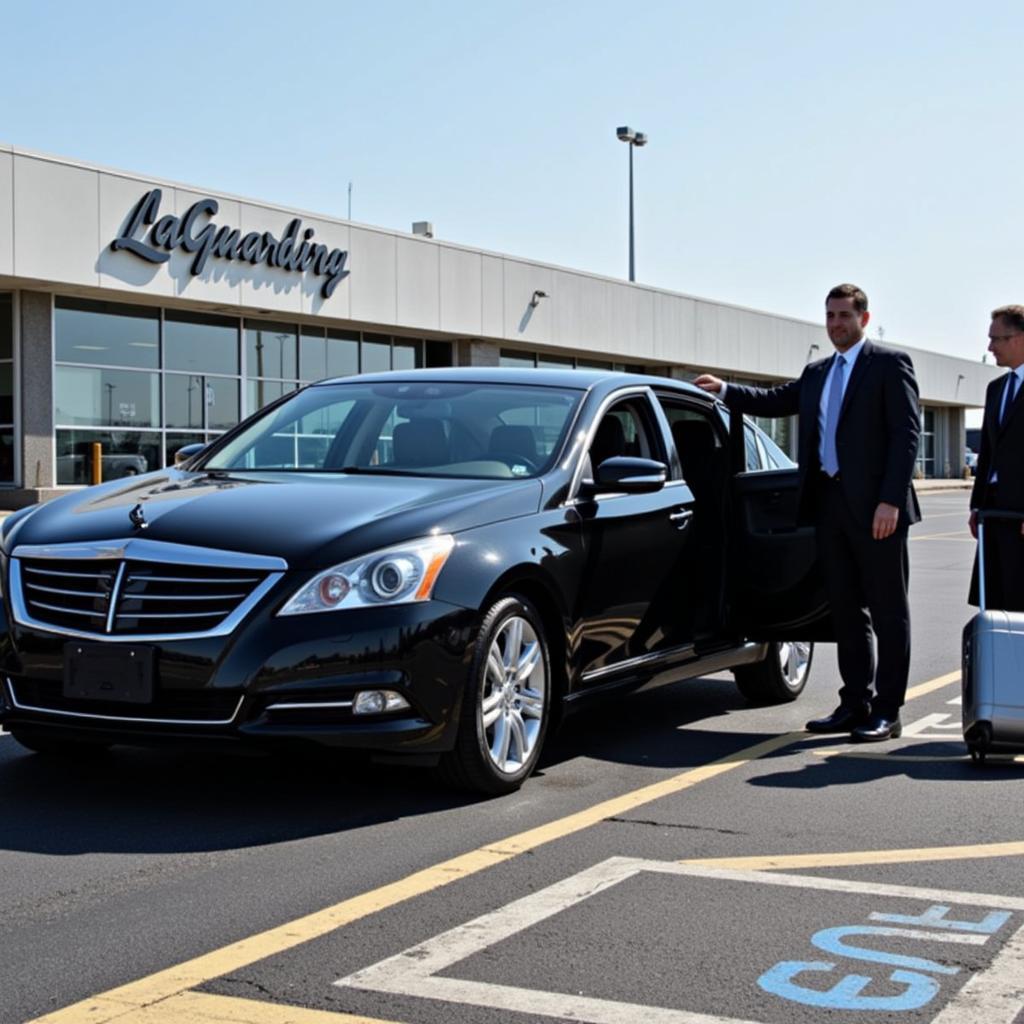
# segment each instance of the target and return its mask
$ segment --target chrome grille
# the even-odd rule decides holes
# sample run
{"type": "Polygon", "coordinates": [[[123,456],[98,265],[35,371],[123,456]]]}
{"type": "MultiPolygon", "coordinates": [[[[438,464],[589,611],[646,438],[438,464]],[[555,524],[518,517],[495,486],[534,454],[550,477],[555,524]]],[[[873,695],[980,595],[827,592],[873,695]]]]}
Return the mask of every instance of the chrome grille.
{"type": "Polygon", "coordinates": [[[265,573],[250,572],[242,573],[236,570],[128,562],[114,611],[112,633],[127,633],[152,632],[154,626],[160,626],[167,632],[200,632],[218,624],[242,602],[265,577],[265,573]]]}
{"type": "Polygon", "coordinates": [[[124,639],[214,635],[229,632],[272,586],[287,566],[281,559],[238,554],[137,539],[93,545],[62,545],[16,548],[11,563],[11,592],[16,621],[72,635],[124,639]]]}
{"type": "Polygon", "coordinates": [[[77,561],[41,560],[23,563],[22,585],[24,601],[32,616],[42,621],[72,629],[104,632],[111,594],[120,563],[111,560],[88,563],[77,561]]]}

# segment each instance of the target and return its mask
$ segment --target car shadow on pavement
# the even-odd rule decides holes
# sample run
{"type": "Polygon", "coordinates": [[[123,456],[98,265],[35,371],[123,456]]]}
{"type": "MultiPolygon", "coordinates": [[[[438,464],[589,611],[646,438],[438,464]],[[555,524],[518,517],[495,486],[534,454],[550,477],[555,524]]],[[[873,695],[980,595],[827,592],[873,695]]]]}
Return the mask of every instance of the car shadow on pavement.
{"type": "Polygon", "coordinates": [[[794,749],[818,751],[820,756],[796,769],[759,775],[748,780],[751,786],[773,788],[818,789],[862,784],[901,776],[918,781],[989,783],[1018,779],[1024,774],[1024,765],[1006,757],[990,756],[982,766],[971,761],[961,741],[927,741],[869,746],[849,743],[845,736],[827,736],[809,739],[795,748],[791,747],[773,756],[793,755],[794,749]]]}
{"type": "Polygon", "coordinates": [[[549,740],[540,765],[541,770],[577,758],[661,768],[683,769],[705,763],[761,741],[776,732],[764,723],[770,709],[753,707],[740,695],[731,680],[704,678],[689,680],[624,697],[619,696],[586,708],[567,717],[560,730],[549,740]],[[741,729],[687,728],[699,722],[725,720],[732,716],[742,716],[744,727],[762,730],[755,733],[741,729]]]}
{"type": "MultiPolygon", "coordinates": [[[[345,831],[487,803],[482,796],[450,790],[430,768],[374,764],[328,751],[283,750],[270,753],[172,746],[144,748],[118,747],[80,761],[32,754],[10,737],[0,737],[0,791],[4,792],[0,824],[0,848],[65,856],[91,852],[192,853],[271,844],[345,831]]],[[[730,754],[776,733],[759,717],[772,711],[748,706],[730,681],[699,679],[610,700],[573,714],[547,744],[537,774],[525,783],[526,791],[583,789],[595,783],[594,761],[654,768],[684,770],[730,754]],[[721,719],[741,713],[743,727],[732,731],[713,728],[687,729],[693,723],[721,719]]],[[[498,815],[504,801],[494,800],[498,815]]]]}
{"type": "Polygon", "coordinates": [[[244,754],[173,747],[149,749],[119,747],[82,761],[31,754],[9,737],[0,738],[0,789],[4,794],[0,819],[0,850],[20,850],[61,856],[93,852],[183,853],[216,851],[276,843],[363,828],[402,818],[426,815],[473,803],[474,797],[444,789],[426,771],[347,761],[319,753],[244,754]]]}

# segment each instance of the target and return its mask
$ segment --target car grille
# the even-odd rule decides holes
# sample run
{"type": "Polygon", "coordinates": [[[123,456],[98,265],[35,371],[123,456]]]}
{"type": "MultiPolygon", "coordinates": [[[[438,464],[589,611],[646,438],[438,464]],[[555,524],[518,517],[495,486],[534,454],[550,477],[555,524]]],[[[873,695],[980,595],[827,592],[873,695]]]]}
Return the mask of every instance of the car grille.
{"type": "Polygon", "coordinates": [[[280,577],[287,564],[279,559],[245,555],[139,540],[87,547],[73,545],[15,549],[11,565],[11,591],[16,619],[26,625],[40,626],[70,635],[130,639],[213,635],[229,632],[280,577]]]}
{"type": "Polygon", "coordinates": [[[214,690],[172,691],[157,692],[154,702],[142,705],[130,705],[127,710],[125,703],[65,698],[60,683],[30,679],[10,677],[9,682],[16,705],[24,709],[34,709],[56,713],[107,718],[126,718],[175,723],[225,723],[233,719],[240,700],[239,693],[214,690]]]}
{"type": "Polygon", "coordinates": [[[26,606],[33,618],[52,625],[101,633],[130,634],[161,632],[203,632],[224,620],[264,578],[265,574],[197,567],[114,561],[90,563],[40,560],[22,562],[22,581],[26,606]],[[120,582],[112,610],[111,601],[120,574],[120,582]]]}

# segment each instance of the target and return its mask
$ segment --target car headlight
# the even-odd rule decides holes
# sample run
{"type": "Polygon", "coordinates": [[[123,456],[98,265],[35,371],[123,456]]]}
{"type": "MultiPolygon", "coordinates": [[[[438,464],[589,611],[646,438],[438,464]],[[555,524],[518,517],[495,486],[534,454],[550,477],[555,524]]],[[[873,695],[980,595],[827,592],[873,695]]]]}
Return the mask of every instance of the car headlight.
{"type": "Polygon", "coordinates": [[[282,616],[425,601],[430,599],[437,578],[454,546],[454,537],[446,534],[421,539],[378,551],[335,566],[322,572],[308,582],[290,598],[278,614],[282,616]]]}

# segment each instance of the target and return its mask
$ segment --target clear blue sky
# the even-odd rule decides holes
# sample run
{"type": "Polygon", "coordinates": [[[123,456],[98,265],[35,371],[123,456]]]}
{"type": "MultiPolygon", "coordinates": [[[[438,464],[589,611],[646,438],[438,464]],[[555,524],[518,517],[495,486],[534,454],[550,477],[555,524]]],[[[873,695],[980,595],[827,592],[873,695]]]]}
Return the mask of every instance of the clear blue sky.
{"type": "Polygon", "coordinates": [[[808,319],[819,319],[825,290],[843,279],[862,284],[888,341],[981,359],[991,307],[1024,298],[1022,88],[1024,3],[646,2],[408,2],[401,0],[145,4],[36,1],[5,6],[0,71],[0,140],[15,145],[344,217],[347,183],[353,181],[353,220],[407,230],[413,220],[432,220],[439,238],[619,277],[627,268],[627,148],[613,136],[618,123],[648,132],[651,144],[636,153],[637,277],[652,285],[808,319]]]}

